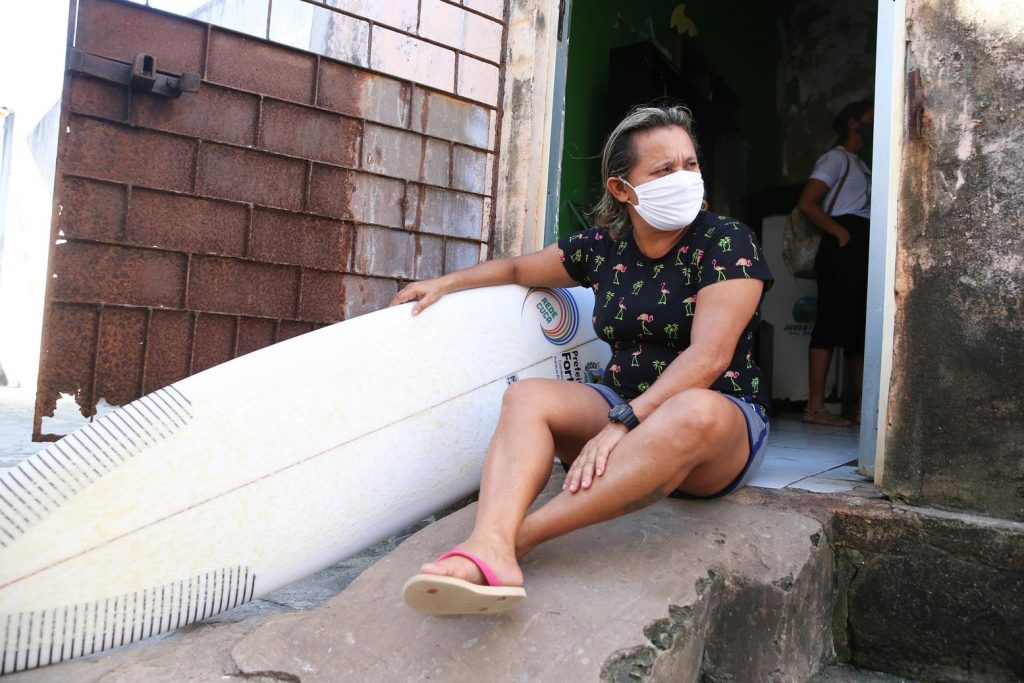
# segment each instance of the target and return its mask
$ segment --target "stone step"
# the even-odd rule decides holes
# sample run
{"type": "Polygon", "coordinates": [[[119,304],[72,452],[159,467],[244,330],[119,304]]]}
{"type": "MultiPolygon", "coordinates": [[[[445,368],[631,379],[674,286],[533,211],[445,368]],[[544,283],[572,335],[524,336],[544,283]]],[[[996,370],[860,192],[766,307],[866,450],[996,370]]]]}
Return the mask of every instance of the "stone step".
{"type": "Polygon", "coordinates": [[[807,681],[832,653],[831,627],[833,583],[831,551],[817,521],[803,516],[725,501],[665,501],[638,513],[580,531],[536,549],[523,563],[528,599],[521,608],[493,617],[430,617],[413,612],[403,606],[399,589],[420,565],[466,537],[473,523],[474,505],[425,528],[361,575],[346,591],[317,610],[275,618],[240,641],[232,650],[233,661],[244,676],[274,675],[305,682],[438,680],[443,681],[698,681],[807,681]]]}
{"type": "MultiPolygon", "coordinates": [[[[465,538],[472,525],[476,505],[462,509],[415,534],[360,575],[346,590],[314,609],[284,614],[239,612],[234,623],[203,624],[127,650],[11,676],[12,683],[79,683],[132,681],[233,680],[325,682],[433,680],[444,681],[778,681],[806,682],[832,657],[833,557],[820,523],[809,516],[726,499],[713,501],[664,500],[646,510],[574,533],[536,549],[523,563],[528,599],[521,608],[493,617],[430,617],[411,611],[401,603],[401,586],[423,563],[465,538]]],[[[551,496],[561,485],[557,476],[543,496],[551,496]]]]}

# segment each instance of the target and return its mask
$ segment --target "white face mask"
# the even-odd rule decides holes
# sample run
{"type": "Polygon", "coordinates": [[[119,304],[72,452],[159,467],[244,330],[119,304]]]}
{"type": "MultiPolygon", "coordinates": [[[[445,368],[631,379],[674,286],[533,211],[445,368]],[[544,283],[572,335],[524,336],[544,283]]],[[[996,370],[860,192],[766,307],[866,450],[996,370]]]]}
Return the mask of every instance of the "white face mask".
{"type": "Polygon", "coordinates": [[[634,187],[624,179],[619,179],[633,189],[637,196],[638,204],[633,205],[639,215],[654,228],[665,231],[679,230],[693,222],[703,203],[704,187],[702,176],[699,172],[687,171],[678,171],[657,179],[646,182],[634,187]]]}

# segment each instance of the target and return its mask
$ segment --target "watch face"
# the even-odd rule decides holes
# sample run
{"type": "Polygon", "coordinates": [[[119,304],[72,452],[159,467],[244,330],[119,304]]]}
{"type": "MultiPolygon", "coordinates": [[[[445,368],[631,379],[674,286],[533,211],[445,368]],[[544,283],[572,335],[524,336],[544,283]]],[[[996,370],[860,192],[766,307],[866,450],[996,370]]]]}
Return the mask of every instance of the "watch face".
{"type": "Polygon", "coordinates": [[[610,420],[622,423],[630,427],[630,423],[636,421],[629,403],[622,403],[611,409],[608,416],[610,420]]]}

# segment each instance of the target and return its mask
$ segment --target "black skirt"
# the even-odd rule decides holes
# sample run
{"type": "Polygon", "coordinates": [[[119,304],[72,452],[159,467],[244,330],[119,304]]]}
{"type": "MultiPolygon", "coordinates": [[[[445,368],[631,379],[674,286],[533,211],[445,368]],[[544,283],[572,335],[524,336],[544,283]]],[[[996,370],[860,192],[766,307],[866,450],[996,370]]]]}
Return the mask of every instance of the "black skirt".
{"type": "Polygon", "coordinates": [[[853,215],[841,215],[832,218],[849,231],[851,239],[844,247],[840,247],[837,238],[824,232],[815,260],[815,267],[818,289],[817,315],[810,342],[811,348],[842,348],[850,355],[863,355],[866,318],[869,243],[869,220],[853,215]]]}

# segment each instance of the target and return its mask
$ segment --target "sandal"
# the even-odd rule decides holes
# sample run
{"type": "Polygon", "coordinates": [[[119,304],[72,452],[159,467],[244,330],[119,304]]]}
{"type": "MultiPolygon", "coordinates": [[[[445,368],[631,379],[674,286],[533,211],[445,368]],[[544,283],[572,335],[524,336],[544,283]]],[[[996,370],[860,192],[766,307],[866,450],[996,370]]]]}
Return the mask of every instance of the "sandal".
{"type": "Polygon", "coordinates": [[[832,414],[825,409],[815,410],[804,408],[802,422],[812,424],[835,427],[849,427],[853,424],[848,420],[840,416],[832,414]]]}
{"type": "Polygon", "coordinates": [[[434,562],[439,562],[450,557],[462,557],[474,563],[484,576],[486,585],[478,585],[465,580],[447,576],[430,574],[418,574],[407,581],[403,589],[404,602],[411,608],[422,613],[437,615],[492,613],[503,612],[516,606],[526,598],[525,590],[521,587],[502,586],[494,571],[481,559],[456,547],[439,557],[434,562]]]}

